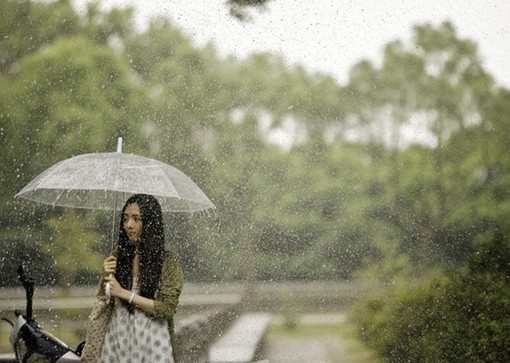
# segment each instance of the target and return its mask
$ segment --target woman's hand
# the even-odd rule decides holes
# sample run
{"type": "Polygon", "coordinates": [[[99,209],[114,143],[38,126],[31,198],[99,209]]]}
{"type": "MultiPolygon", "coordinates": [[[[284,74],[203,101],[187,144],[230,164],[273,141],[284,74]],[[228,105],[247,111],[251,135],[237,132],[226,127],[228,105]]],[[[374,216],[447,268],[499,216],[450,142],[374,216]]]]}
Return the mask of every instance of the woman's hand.
{"type": "Polygon", "coordinates": [[[104,275],[115,274],[116,270],[116,266],[117,262],[116,257],[112,255],[106,258],[103,263],[103,273],[104,275]]]}
{"type": "Polygon", "coordinates": [[[118,297],[124,299],[129,295],[127,290],[124,289],[117,280],[114,275],[107,275],[104,279],[104,283],[110,283],[111,289],[110,287],[110,292],[111,296],[118,297]]]}

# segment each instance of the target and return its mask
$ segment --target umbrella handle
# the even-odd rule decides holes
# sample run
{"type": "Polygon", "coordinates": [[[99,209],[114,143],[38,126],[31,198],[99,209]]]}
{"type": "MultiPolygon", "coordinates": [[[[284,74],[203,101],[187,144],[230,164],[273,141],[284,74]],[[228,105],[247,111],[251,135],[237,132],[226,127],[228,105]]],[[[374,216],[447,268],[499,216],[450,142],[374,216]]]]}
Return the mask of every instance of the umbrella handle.
{"type": "MultiPolygon", "coordinates": [[[[105,296],[107,297],[108,301],[109,302],[111,298],[111,285],[108,281],[108,283],[106,283],[105,288],[105,296]]],[[[111,277],[111,274],[110,275],[111,277]]]]}

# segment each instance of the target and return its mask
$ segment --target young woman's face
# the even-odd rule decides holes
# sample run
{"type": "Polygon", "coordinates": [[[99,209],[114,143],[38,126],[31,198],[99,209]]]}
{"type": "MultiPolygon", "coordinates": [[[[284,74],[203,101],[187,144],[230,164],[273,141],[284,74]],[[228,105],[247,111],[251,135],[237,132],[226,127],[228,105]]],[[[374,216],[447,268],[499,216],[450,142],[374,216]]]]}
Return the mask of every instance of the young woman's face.
{"type": "Polygon", "coordinates": [[[139,241],[142,233],[142,221],[139,207],[137,203],[132,203],[127,205],[127,206],[122,217],[123,219],[123,227],[128,236],[129,239],[133,241],[139,241]]]}

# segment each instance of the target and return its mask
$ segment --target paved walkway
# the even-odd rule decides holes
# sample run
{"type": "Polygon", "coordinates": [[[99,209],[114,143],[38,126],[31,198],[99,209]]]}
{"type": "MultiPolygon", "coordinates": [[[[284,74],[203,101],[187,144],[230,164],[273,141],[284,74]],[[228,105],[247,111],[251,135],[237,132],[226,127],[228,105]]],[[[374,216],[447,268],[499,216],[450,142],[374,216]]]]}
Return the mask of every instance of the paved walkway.
{"type": "MultiPolygon", "coordinates": [[[[327,329],[311,334],[306,332],[306,327],[316,326],[333,327],[346,322],[346,314],[338,313],[332,314],[307,314],[296,318],[296,330],[286,330],[276,329],[272,331],[266,342],[264,354],[265,358],[269,359],[271,363],[367,363],[371,360],[364,360],[354,359],[347,349],[346,344],[339,334],[332,329],[327,329]]],[[[283,325],[285,321],[283,317],[277,317],[272,321],[276,325],[283,325]]]]}
{"type": "Polygon", "coordinates": [[[269,359],[271,363],[334,363],[354,363],[343,356],[339,343],[330,338],[329,342],[324,339],[328,337],[312,338],[285,336],[273,336],[267,344],[267,348],[265,356],[269,359]]]}

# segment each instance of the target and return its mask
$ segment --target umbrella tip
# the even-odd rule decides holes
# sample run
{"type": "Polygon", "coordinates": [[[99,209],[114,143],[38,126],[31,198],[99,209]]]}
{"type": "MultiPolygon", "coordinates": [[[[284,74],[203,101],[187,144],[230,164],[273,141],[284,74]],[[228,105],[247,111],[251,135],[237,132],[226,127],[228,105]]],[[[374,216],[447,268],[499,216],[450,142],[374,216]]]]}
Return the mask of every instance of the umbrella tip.
{"type": "Polygon", "coordinates": [[[123,139],[122,137],[118,137],[117,142],[117,153],[122,153],[123,139]]]}

